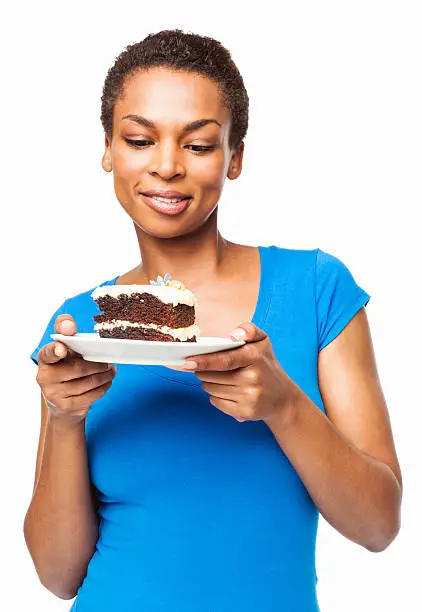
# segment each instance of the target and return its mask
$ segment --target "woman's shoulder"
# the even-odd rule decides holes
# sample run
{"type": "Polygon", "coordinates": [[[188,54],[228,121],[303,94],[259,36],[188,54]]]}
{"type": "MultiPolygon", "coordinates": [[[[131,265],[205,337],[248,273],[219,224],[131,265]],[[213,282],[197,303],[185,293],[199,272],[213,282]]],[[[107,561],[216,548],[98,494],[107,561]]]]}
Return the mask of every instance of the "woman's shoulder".
{"type": "Polygon", "coordinates": [[[288,248],[276,245],[271,245],[267,247],[262,247],[272,265],[283,273],[284,278],[289,272],[293,275],[298,275],[305,281],[305,274],[307,278],[312,278],[318,295],[319,289],[324,289],[329,285],[354,284],[353,274],[348,266],[340,257],[318,247],[311,249],[288,248]]]}
{"type": "Polygon", "coordinates": [[[281,253],[287,256],[296,257],[306,256],[306,255],[310,256],[315,255],[319,248],[298,248],[288,247],[277,244],[272,243],[270,244],[261,244],[257,245],[260,250],[265,250],[274,253],[281,253]]]}
{"type": "Polygon", "coordinates": [[[321,274],[333,272],[340,272],[344,270],[346,266],[342,259],[334,254],[318,247],[312,248],[297,248],[287,247],[273,244],[271,245],[260,245],[259,249],[263,252],[268,254],[268,256],[281,261],[288,262],[292,264],[309,263],[313,265],[317,273],[321,274]]]}
{"type": "Polygon", "coordinates": [[[287,247],[274,244],[269,245],[260,245],[259,247],[262,256],[266,258],[271,264],[286,271],[289,269],[293,270],[307,268],[315,268],[317,257],[320,249],[316,248],[310,249],[304,249],[287,247]]]}

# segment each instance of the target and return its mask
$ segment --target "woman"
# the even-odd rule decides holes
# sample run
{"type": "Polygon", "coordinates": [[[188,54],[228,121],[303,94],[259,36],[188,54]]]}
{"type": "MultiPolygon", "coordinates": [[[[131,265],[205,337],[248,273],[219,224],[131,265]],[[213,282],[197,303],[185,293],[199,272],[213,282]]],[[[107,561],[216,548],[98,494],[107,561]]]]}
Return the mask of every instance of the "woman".
{"type": "Polygon", "coordinates": [[[385,550],[400,528],[401,478],[386,407],[377,372],[365,308],[369,298],[340,260],[319,249],[309,251],[235,244],[223,238],[217,228],[217,207],[225,179],[240,176],[248,118],[248,97],[241,77],[228,52],[215,40],[175,30],[159,32],[128,48],[117,58],[104,83],[101,117],[105,133],[104,171],[113,173],[116,196],[134,224],[142,263],[124,274],[102,284],[145,284],[165,273],[181,281],[198,296],[197,322],[204,336],[243,337],[245,345],[226,352],[192,357],[184,370],[155,366],[118,365],[87,362],[60,342],[50,342],[49,333],[93,332],[93,317],[98,311],[88,291],[66,300],[54,314],[32,358],[38,365],[37,381],[41,388],[42,420],[34,493],[25,521],[25,539],[42,583],[62,599],[77,596],[72,609],[79,611],[280,611],[309,612],[318,610],[316,594],[315,547],[318,511],[343,535],[372,551],[385,550]],[[167,199],[186,200],[178,214],[167,199]]]}

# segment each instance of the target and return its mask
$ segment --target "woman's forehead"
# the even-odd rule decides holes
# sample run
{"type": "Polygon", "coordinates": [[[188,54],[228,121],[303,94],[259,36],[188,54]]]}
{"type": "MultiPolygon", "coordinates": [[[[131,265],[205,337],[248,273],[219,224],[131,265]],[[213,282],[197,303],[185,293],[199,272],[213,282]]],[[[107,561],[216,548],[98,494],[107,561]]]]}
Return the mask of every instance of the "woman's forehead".
{"type": "Polygon", "coordinates": [[[139,114],[147,117],[155,123],[168,117],[172,117],[179,122],[184,123],[206,117],[213,117],[221,123],[225,122],[229,119],[227,109],[223,103],[218,84],[213,80],[196,73],[183,72],[160,68],[155,68],[144,71],[140,71],[129,77],[126,81],[122,97],[117,100],[115,107],[115,119],[120,123],[120,118],[127,114],[139,114]]]}

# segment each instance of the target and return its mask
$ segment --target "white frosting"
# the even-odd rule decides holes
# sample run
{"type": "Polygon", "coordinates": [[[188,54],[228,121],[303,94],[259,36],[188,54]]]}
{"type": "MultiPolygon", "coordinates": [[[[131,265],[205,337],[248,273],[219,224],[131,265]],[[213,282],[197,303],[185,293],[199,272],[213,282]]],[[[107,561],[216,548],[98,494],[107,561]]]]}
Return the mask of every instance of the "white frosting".
{"type": "Polygon", "coordinates": [[[184,289],[178,289],[174,287],[149,285],[109,285],[97,287],[90,295],[95,300],[108,295],[116,299],[120,294],[130,295],[134,293],[148,293],[157,297],[163,302],[167,304],[171,303],[175,306],[180,303],[190,306],[197,306],[197,300],[195,296],[190,290],[184,289]]]}
{"type": "Polygon", "coordinates": [[[94,327],[94,331],[98,331],[104,329],[110,329],[132,327],[139,327],[156,329],[161,332],[172,336],[183,341],[194,336],[199,337],[200,333],[199,326],[193,325],[181,328],[171,328],[167,326],[160,326],[152,323],[148,324],[113,319],[109,322],[97,323],[94,327]]]}

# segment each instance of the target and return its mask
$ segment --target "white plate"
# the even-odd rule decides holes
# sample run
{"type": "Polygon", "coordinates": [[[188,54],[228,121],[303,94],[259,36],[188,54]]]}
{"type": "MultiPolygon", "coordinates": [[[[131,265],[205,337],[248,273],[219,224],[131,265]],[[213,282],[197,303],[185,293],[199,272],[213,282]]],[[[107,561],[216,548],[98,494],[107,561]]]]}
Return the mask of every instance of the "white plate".
{"type": "Polygon", "coordinates": [[[54,333],[51,338],[59,341],[83,356],[84,360],[91,361],[113,363],[147,365],[182,366],[186,357],[190,356],[217,352],[238,347],[246,343],[242,340],[234,341],[229,338],[211,337],[200,337],[196,343],[184,342],[168,342],[102,338],[96,333],[77,333],[71,336],[54,333]]]}

